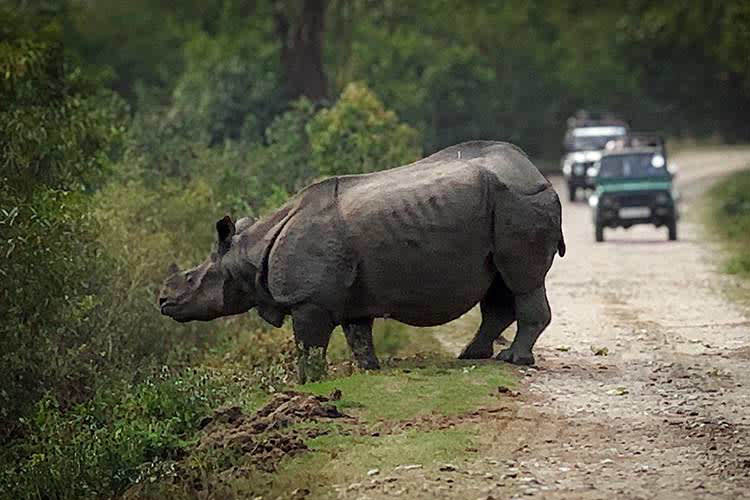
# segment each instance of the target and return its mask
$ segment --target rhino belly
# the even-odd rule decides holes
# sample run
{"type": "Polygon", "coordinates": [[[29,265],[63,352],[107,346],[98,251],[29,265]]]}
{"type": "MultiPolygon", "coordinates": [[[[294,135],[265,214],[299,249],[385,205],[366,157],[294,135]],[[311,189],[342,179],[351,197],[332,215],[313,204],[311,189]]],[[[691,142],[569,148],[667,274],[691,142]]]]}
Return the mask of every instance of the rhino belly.
{"type": "Polygon", "coordinates": [[[365,300],[364,308],[373,316],[386,316],[414,326],[432,326],[442,324],[461,316],[475,305],[484,297],[496,274],[491,262],[489,251],[469,248],[464,244],[451,249],[421,251],[416,248],[404,249],[393,258],[378,258],[363,263],[361,271],[365,279],[366,291],[362,296],[365,300]]]}

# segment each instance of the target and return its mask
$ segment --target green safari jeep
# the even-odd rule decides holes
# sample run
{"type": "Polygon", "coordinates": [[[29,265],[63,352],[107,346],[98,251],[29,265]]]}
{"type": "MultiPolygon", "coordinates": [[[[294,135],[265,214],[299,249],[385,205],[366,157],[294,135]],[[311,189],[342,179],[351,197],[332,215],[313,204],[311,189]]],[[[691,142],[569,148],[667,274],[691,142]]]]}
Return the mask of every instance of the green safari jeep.
{"type": "Polygon", "coordinates": [[[595,227],[595,238],[598,243],[604,241],[604,228],[630,227],[637,224],[652,224],[658,227],[667,226],[669,240],[677,240],[677,222],[679,217],[676,192],[673,186],[673,174],[668,167],[662,149],[626,149],[604,154],[599,162],[595,190],[589,200],[593,213],[593,220],[595,227]]]}

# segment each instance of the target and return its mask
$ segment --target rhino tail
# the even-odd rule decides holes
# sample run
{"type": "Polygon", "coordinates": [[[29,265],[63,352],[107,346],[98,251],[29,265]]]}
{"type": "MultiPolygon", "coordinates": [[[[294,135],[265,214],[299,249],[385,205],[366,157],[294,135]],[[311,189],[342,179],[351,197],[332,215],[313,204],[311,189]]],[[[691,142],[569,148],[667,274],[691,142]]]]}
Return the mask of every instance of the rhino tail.
{"type": "Polygon", "coordinates": [[[560,239],[557,246],[557,249],[560,257],[564,256],[566,252],[566,247],[563,235],[561,231],[560,239]]]}

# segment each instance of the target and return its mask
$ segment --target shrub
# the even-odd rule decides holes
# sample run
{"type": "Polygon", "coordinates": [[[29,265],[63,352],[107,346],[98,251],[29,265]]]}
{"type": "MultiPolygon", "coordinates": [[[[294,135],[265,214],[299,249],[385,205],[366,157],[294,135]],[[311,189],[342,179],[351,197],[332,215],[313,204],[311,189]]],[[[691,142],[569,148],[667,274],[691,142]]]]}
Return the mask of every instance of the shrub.
{"type": "Polygon", "coordinates": [[[139,383],[114,385],[97,392],[91,400],[65,411],[54,398],[46,398],[38,403],[33,414],[23,422],[28,439],[4,448],[0,453],[0,462],[6,467],[0,470],[0,498],[106,498],[121,494],[134,483],[151,481],[169,472],[169,464],[182,455],[185,448],[191,445],[202,418],[208,416],[212,408],[231,400],[253,401],[252,381],[234,372],[202,369],[172,370],[166,368],[139,383]]]}
{"type": "Polygon", "coordinates": [[[421,155],[418,133],[409,126],[399,122],[394,112],[387,111],[375,95],[366,86],[359,84],[349,84],[344,90],[340,98],[332,108],[321,110],[310,123],[307,130],[309,135],[312,153],[312,160],[318,172],[323,175],[337,175],[369,172],[397,166],[414,161],[421,155]]]}
{"type": "Polygon", "coordinates": [[[107,259],[96,240],[97,226],[90,213],[90,191],[102,184],[112,156],[117,150],[122,133],[124,104],[112,95],[100,91],[64,58],[58,24],[43,17],[27,16],[20,10],[11,14],[1,9],[3,42],[0,46],[0,72],[5,76],[0,82],[0,155],[3,159],[0,181],[0,273],[3,283],[0,293],[0,361],[5,375],[0,397],[0,441],[17,430],[17,419],[47,390],[57,390],[64,400],[75,400],[89,391],[97,363],[107,352],[107,329],[92,318],[106,305],[101,293],[107,278],[107,259]]]}
{"type": "Polygon", "coordinates": [[[713,208],[711,213],[713,226],[717,231],[730,245],[730,256],[727,266],[727,271],[733,274],[750,276],[750,224],[750,172],[741,172],[720,183],[712,189],[711,196],[713,203],[713,208]]]}

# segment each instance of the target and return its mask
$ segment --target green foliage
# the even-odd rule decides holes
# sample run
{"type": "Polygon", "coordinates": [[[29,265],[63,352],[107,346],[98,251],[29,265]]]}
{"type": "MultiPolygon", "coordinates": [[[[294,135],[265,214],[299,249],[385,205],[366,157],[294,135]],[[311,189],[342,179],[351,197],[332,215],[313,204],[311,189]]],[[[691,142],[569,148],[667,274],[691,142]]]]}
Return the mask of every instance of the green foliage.
{"type": "Polygon", "coordinates": [[[712,226],[727,243],[730,251],[730,257],[727,263],[727,271],[734,274],[750,277],[750,172],[744,172],[734,175],[715,186],[710,193],[712,204],[711,208],[712,226]]]}
{"type": "Polygon", "coordinates": [[[122,117],[125,107],[121,100],[111,94],[100,90],[78,70],[69,66],[63,56],[62,41],[58,21],[40,17],[35,24],[29,19],[21,20],[23,12],[1,10],[0,15],[3,36],[0,45],[0,153],[3,180],[21,194],[32,190],[40,184],[53,188],[76,189],[96,185],[106,165],[107,153],[116,145],[124,129],[122,117]]]}
{"type": "Polygon", "coordinates": [[[0,498],[99,498],[122,494],[130,485],[154,480],[169,470],[168,464],[181,457],[185,448],[190,445],[202,419],[211,413],[211,409],[228,401],[258,401],[257,396],[246,389],[253,382],[232,371],[200,370],[173,371],[165,369],[139,383],[111,386],[97,392],[91,400],[65,411],[55,399],[47,398],[38,403],[33,414],[23,421],[28,440],[4,448],[0,454],[0,498]]]}
{"type": "Polygon", "coordinates": [[[420,157],[417,132],[407,125],[400,123],[394,112],[386,110],[381,102],[366,86],[359,84],[350,84],[344,90],[339,99],[332,108],[321,110],[309,124],[308,131],[312,152],[311,160],[322,175],[335,175],[370,172],[390,168],[414,161],[420,157]]]}
{"type": "Polygon", "coordinates": [[[270,191],[273,198],[271,206],[280,202],[287,196],[302,188],[319,175],[311,159],[311,149],[306,127],[315,115],[316,110],[313,104],[303,97],[292,103],[289,110],[277,116],[265,132],[267,146],[255,148],[250,158],[252,176],[256,179],[259,185],[270,191]]]}
{"type": "MultiPolygon", "coordinates": [[[[0,397],[0,440],[16,430],[12,420],[22,414],[46,390],[56,389],[67,399],[74,400],[89,391],[96,367],[109,351],[106,332],[99,331],[103,325],[92,318],[106,309],[106,301],[101,292],[106,281],[107,258],[101,255],[96,238],[98,228],[90,213],[90,197],[81,191],[100,185],[122,133],[122,102],[111,95],[105,96],[62,57],[60,35],[55,23],[42,16],[2,25],[5,37],[0,46],[0,67],[4,77],[0,86],[0,243],[0,271],[4,284],[0,292],[0,360],[7,378],[0,397]]],[[[5,14],[12,20],[23,13],[5,14]]]]}
{"type": "Polygon", "coordinates": [[[164,4],[143,0],[133,0],[126,2],[115,0],[103,0],[95,3],[85,2],[67,2],[69,11],[66,17],[66,47],[80,61],[87,72],[100,75],[106,79],[111,87],[128,100],[131,105],[137,105],[139,88],[162,89],[161,94],[172,87],[184,67],[183,46],[198,32],[201,22],[212,18],[217,14],[198,9],[193,0],[178,0],[168,7],[164,4]]]}
{"type": "Polygon", "coordinates": [[[186,45],[186,69],[177,82],[173,97],[173,112],[183,116],[190,116],[199,132],[207,135],[210,144],[218,144],[228,139],[258,140],[274,115],[278,113],[283,104],[278,65],[278,47],[264,38],[263,33],[250,32],[232,33],[215,37],[204,35],[197,36],[186,45]]]}

